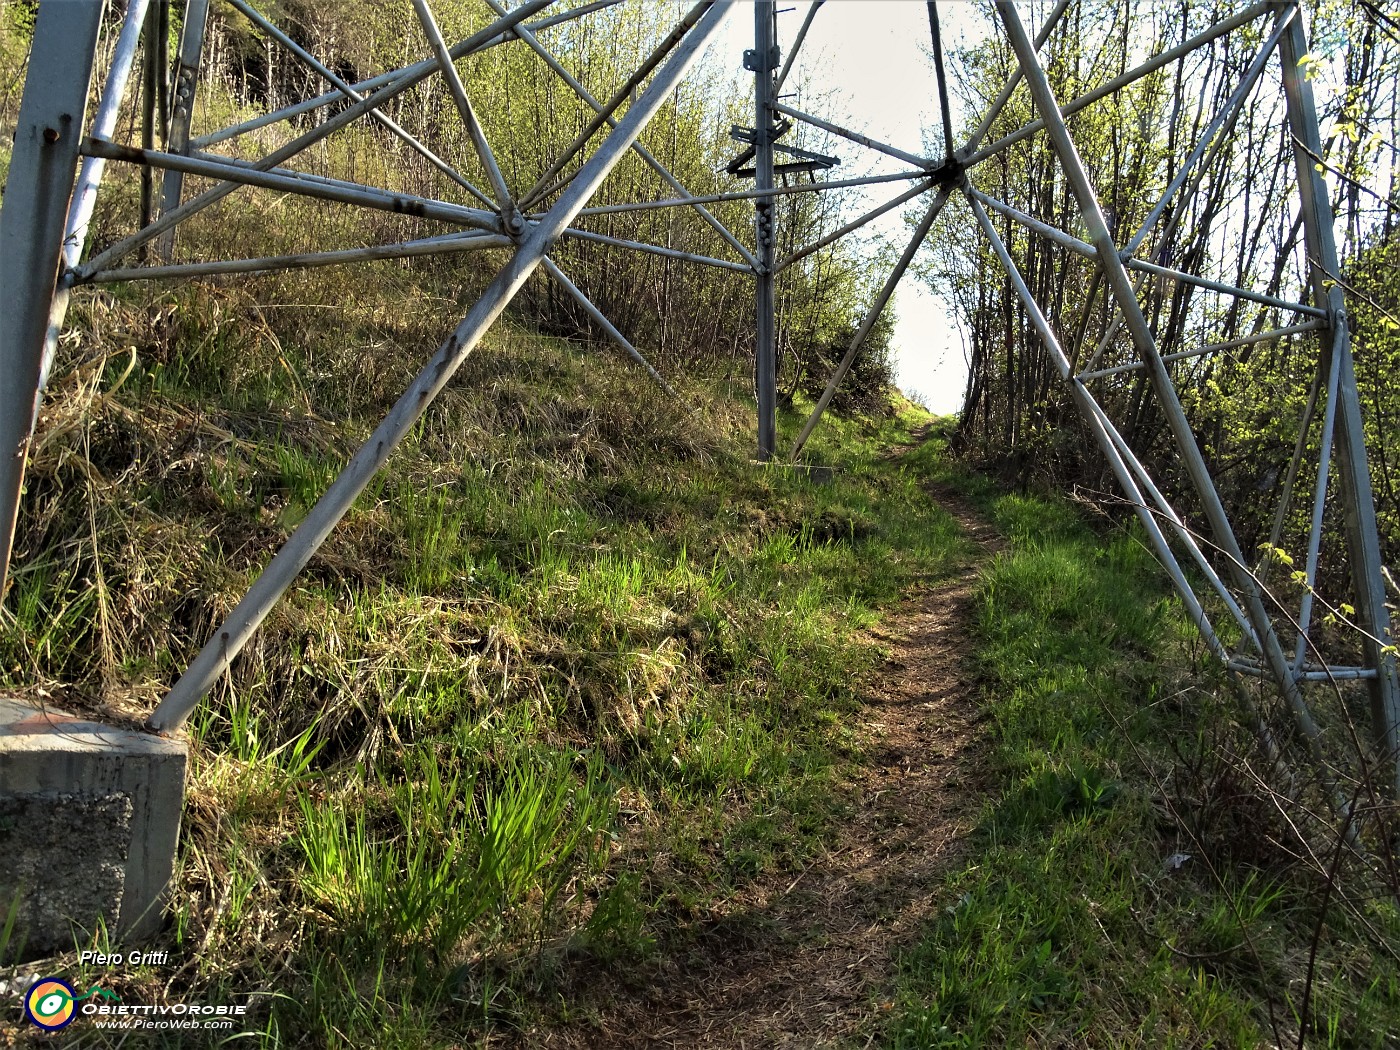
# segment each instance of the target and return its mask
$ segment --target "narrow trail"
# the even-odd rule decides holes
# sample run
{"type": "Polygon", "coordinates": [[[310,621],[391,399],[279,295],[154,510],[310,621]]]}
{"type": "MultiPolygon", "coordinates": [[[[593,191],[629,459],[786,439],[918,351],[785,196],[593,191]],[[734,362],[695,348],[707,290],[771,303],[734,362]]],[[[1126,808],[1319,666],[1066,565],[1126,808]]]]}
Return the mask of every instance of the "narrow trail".
{"type": "Polygon", "coordinates": [[[899,952],[946,903],[937,896],[943,878],[959,862],[985,792],[988,744],[972,677],[971,604],[979,568],[1001,545],[1000,537],[951,491],[931,492],[981,549],[957,575],[912,594],[873,634],[891,653],[857,716],[862,760],[853,775],[853,813],[825,852],[798,875],[758,880],[682,953],[646,967],[585,1025],[540,1032],[525,1045],[562,1049],[668,1047],[752,1050],[771,1047],[844,1048],[870,1045],[881,1005],[876,998],[890,984],[899,952]]]}

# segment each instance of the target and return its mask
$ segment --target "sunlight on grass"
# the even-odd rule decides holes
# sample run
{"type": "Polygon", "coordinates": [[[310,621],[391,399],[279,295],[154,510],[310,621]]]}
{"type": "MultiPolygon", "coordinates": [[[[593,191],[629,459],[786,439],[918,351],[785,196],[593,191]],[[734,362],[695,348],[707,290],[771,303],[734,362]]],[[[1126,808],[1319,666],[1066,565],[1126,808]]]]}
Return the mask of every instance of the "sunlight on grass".
{"type": "MultiPolygon", "coordinates": [[[[978,596],[977,629],[986,703],[997,745],[999,792],[984,805],[970,861],[938,890],[943,912],[902,957],[892,1018],[882,1027],[883,1045],[899,1050],[1044,1045],[1255,1048],[1297,1023],[1296,1002],[1302,988],[1299,947],[1312,937],[1314,888],[1293,864],[1232,874],[1221,857],[1163,863],[1180,847],[1156,784],[1184,778],[1178,740],[1195,736],[1210,719],[1229,720],[1214,700],[1209,715],[1162,699],[1187,673],[1187,654],[1196,642],[1135,529],[1097,537],[1066,502],[1000,494],[983,484],[962,482],[1012,544],[984,570],[978,596]]],[[[1323,996],[1316,1045],[1382,1047],[1397,1023],[1394,969],[1387,963],[1368,989],[1342,976],[1323,996]]]]}

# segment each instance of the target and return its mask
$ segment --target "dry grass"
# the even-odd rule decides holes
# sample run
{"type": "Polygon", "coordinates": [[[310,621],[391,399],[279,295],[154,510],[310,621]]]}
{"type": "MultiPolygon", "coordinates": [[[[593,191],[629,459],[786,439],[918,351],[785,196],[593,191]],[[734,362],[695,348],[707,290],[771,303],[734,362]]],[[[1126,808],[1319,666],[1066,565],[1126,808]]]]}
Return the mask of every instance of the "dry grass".
{"type": "MultiPolygon", "coordinates": [[[[191,722],[191,780],[169,925],[161,940],[175,962],[169,970],[93,974],[132,1002],[188,996],[249,1002],[263,1039],[314,1044],[447,1045],[536,1016],[571,967],[644,956],[702,902],[815,847],[830,807],[835,713],[851,702],[850,671],[874,658],[858,629],[911,578],[946,563],[955,545],[931,505],[909,501],[914,483],[875,463],[864,424],[835,423],[823,455],[845,457],[832,485],[751,465],[745,411],[706,379],[678,379],[698,415],[680,412],[609,350],[542,339],[508,327],[492,333],[330,539],[191,722]],[[890,499],[900,514],[881,520],[875,508],[890,499]]],[[[37,432],[9,603],[15,619],[0,644],[7,686],[124,723],[140,722],[376,421],[457,311],[471,274],[388,264],[371,268],[372,296],[294,275],[149,293],[126,287],[81,293],[37,432]]],[[[72,957],[44,964],[79,976],[72,957]]],[[[96,932],[78,935],[78,946],[106,943],[96,932]]]]}

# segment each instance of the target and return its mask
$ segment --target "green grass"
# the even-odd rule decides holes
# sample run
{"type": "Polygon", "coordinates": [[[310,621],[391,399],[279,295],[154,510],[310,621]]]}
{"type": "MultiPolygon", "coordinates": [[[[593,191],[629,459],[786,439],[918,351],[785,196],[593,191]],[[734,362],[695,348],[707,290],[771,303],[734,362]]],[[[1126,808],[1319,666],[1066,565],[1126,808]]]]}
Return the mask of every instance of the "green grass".
{"type": "MultiPolygon", "coordinates": [[[[1281,816],[1241,772],[1252,744],[1190,665],[1194,636],[1133,533],[1097,536],[1067,503],[1006,494],[949,463],[940,437],[891,459],[930,420],[907,405],[883,419],[828,419],[808,446],[813,472],[751,463],[750,411],[719,379],[678,378],[699,419],[677,413],[643,377],[610,356],[503,325],[492,334],[376,478],[191,722],[190,785],[169,923],[160,940],[180,969],[113,972],[55,959],[51,967],[140,1003],[175,997],[251,1004],[249,1042],[271,1046],[468,1046],[575,1019],[571,990],[624,975],[650,956],[684,950],[693,928],[764,876],[799,871],[840,829],[858,683],[882,656],[865,633],[913,585],[943,577],[968,558],[971,546],[925,491],[929,478],[959,487],[1012,544],[982,575],[976,627],[998,776],[965,866],[935,888],[939,916],[905,954],[879,1036],[887,1046],[1251,1046],[1306,1026],[1314,1045],[1378,1048],[1398,1029],[1395,905],[1358,881],[1345,908],[1324,901],[1314,871],[1280,853],[1281,816]],[[1309,945],[1323,912],[1327,921],[1308,986],[1309,945]],[[1178,851],[1194,857],[1177,871],[1162,862],[1178,851]]],[[[432,271],[383,269],[381,286],[421,305],[387,335],[383,317],[351,295],[329,315],[294,278],[151,295],[125,287],[78,296],[74,317],[93,343],[56,376],[28,480],[7,631],[0,633],[0,684],[114,718],[147,713],[385,410],[457,308],[432,271]]],[[[780,421],[785,441],[802,425],[801,404],[780,421]]],[[[101,930],[75,933],[77,947],[105,947],[101,930]]]]}
{"type": "MultiPolygon", "coordinates": [[[[623,968],[684,940],[689,922],[766,872],[795,867],[835,829],[854,684],[881,656],[862,631],[917,580],[946,574],[967,552],[955,523],[923,494],[918,466],[880,456],[928,419],[913,407],[881,420],[831,420],[811,446],[830,478],[751,463],[749,415],[715,381],[680,380],[699,418],[676,413],[643,377],[615,358],[503,326],[489,337],[354,507],[191,722],[190,788],[169,924],[159,943],[184,964],[169,994],[159,973],[86,973],[136,1003],[177,995],[251,1004],[255,1039],[269,1045],[452,1047],[560,1016],[559,990],[608,966],[623,968]]],[[[387,343],[378,315],[351,296],[335,314],[296,306],[296,280],[233,289],[196,287],[152,297],[123,287],[78,298],[78,331],[123,331],[136,359],[101,349],[57,377],[29,478],[9,629],[0,644],[6,686],[43,688],[72,706],[137,717],[154,702],[363,439],[457,307],[424,274],[383,273],[423,306],[387,343]],[[284,303],[273,336],[258,300],[284,303]],[[371,376],[358,346],[378,346],[371,376]]],[[[801,419],[782,420],[789,441],[801,419]]]]}
{"type": "MultiPolygon", "coordinates": [[[[1011,544],[982,574],[976,624],[1000,786],[982,811],[970,861],[939,890],[943,911],[904,955],[881,1045],[896,1048],[1035,1046],[1255,1047],[1281,1037],[1296,1045],[1306,993],[1307,948],[1319,917],[1319,878],[1291,857],[1276,813],[1238,772],[1252,753],[1230,707],[1188,684],[1188,656],[1197,643],[1145,548],[1133,532],[1097,536],[1066,502],[1000,494],[981,481],[948,477],[979,503],[1011,544]],[[1179,851],[1193,856],[1178,866],[1166,860],[1179,851]]],[[[1350,931],[1324,940],[1317,963],[1328,987],[1314,996],[1307,1045],[1382,1048],[1400,1028],[1395,957],[1383,948],[1394,920],[1393,902],[1364,906],[1381,942],[1337,908],[1326,912],[1330,929],[1350,931]]]]}

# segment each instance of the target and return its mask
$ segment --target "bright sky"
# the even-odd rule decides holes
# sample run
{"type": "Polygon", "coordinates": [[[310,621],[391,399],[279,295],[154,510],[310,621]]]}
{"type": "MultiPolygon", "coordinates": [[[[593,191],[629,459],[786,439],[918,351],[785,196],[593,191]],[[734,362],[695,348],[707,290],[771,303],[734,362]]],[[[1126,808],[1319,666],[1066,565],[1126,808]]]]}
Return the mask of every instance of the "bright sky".
{"type": "MultiPolygon", "coordinates": [[[[801,83],[802,94],[783,101],[912,153],[923,153],[924,129],[940,137],[936,81],[929,53],[930,29],[924,0],[829,0],[817,14],[784,89],[785,96],[801,83]]],[[[893,341],[899,385],[908,392],[917,393],[938,413],[959,410],[968,372],[962,339],[948,312],[911,270],[900,283],[894,302],[896,321],[893,341]]],[[[907,165],[838,138],[826,151],[842,158],[830,177],[842,178],[907,169],[907,165]]],[[[742,3],[730,14],[721,46],[734,55],[732,68],[739,70],[744,49],[753,47],[753,8],[742,3]]],[[[945,53],[974,31],[969,4],[945,1],[938,5],[945,53]]],[[[927,195],[873,222],[860,233],[888,239],[901,252],[910,235],[902,216],[927,195]]],[[[808,11],[808,0],[779,0],[778,30],[784,59],[808,11]]],[[[871,186],[866,201],[846,216],[847,220],[908,188],[906,183],[871,186]]],[[[941,221],[934,226],[933,237],[952,235],[952,228],[941,221]]],[[[954,127],[961,123],[955,108],[954,127]]]]}

